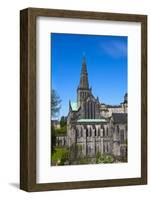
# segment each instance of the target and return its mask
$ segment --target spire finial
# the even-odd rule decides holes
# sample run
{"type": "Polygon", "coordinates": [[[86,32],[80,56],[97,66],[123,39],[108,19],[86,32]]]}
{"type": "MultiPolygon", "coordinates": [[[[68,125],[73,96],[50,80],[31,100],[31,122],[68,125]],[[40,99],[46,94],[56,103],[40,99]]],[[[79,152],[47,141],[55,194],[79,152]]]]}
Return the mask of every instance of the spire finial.
{"type": "Polygon", "coordinates": [[[83,56],[82,61],[82,66],[80,78],[80,83],[79,88],[89,89],[87,88],[89,88],[88,77],[86,63],[86,58],[87,57],[83,56]]]}
{"type": "Polygon", "coordinates": [[[83,64],[86,65],[86,56],[84,51],[83,53],[82,64],[83,66],[83,64]]]}

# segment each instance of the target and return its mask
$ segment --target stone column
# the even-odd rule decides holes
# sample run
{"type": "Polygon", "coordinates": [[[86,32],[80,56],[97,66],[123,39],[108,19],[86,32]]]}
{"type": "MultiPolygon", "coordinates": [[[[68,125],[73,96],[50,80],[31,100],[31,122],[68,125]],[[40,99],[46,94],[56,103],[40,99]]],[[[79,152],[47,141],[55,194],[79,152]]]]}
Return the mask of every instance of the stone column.
{"type": "Polygon", "coordinates": [[[104,153],[103,149],[104,141],[103,143],[103,138],[101,138],[100,147],[100,153],[103,154],[104,153]]]}
{"type": "Polygon", "coordinates": [[[106,138],[106,126],[104,124],[104,135],[106,138]]]}
{"type": "Polygon", "coordinates": [[[81,133],[81,129],[79,124],[76,128],[77,129],[76,133],[77,137],[76,135],[77,139],[80,135],[81,133]]]}
{"type": "Polygon", "coordinates": [[[101,126],[100,133],[101,137],[104,137],[104,130],[103,126],[101,126]]]}

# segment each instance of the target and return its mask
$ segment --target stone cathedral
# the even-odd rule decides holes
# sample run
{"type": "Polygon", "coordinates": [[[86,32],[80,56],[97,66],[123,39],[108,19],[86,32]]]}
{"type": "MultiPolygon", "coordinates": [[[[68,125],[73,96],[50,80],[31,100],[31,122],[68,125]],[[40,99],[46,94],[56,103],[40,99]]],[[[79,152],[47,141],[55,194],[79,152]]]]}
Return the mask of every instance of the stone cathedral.
{"type": "Polygon", "coordinates": [[[69,101],[69,112],[67,118],[67,136],[61,136],[57,138],[58,144],[65,145],[71,149],[72,153],[72,158],[73,160],[79,157],[83,158],[87,157],[94,158],[96,157],[97,153],[111,155],[115,157],[115,158],[119,158],[127,155],[127,106],[128,108],[127,92],[125,95],[122,103],[115,106],[111,105],[107,105],[100,102],[98,97],[94,97],[93,92],[92,94],[92,89],[89,85],[88,75],[86,62],[86,58],[83,57],[79,84],[77,88],[77,101],[73,102],[69,101]],[[61,141],[61,143],[58,142],[61,141]]]}

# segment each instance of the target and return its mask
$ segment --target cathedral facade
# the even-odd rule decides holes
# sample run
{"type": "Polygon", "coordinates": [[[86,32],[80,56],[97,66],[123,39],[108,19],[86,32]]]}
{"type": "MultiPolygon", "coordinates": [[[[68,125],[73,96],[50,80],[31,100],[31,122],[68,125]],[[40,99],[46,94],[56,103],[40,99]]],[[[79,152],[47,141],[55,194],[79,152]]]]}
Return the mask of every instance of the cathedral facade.
{"type": "Polygon", "coordinates": [[[79,158],[95,158],[98,153],[101,155],[112,155],[116,159],[124,157],[127,157],[127,106],[128,108],[127,94],[125,94],[123,101],[120,105],[112,106],[114,105],[107,105],[100,102],[98,97],[94,97],[93,92],[92,94],[92,89],[89,85],[87,67],[86,60],[84,56],[82,63],[82,67],[80,77],[80,82],[77,88],[77,98],[76,102],[69,101],[69,112],[67,118],[67,135],[64,137],[57,138],[57,141],[61,140],[61,143],[56,143],[64,146],[64,145],[68,146],[71,152],[71,159],[75,160],[79,158]]]}

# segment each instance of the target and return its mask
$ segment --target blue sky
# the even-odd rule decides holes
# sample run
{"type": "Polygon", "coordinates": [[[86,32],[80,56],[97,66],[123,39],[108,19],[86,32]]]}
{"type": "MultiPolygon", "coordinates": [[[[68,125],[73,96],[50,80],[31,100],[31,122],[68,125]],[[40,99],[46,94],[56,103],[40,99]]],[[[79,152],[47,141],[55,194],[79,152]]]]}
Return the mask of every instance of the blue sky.
{"type": "Polygon", "coordinates": [[[80,79],[80,75],[82,63],[82,58],[84,54],[86,58],[89,81],[89,86],[92,86],[92,91],[94,96],[98,96],[101,103],[116,105],[122,103],[124,94],[127,92],[127,64],[128,60],[127,56],[128,40],[127,36],[101,36],[93,35],[71,34],[51,33],[50,38],[51,36],[51,70],[52,88],[56,90],[62,101],[61,106],[59,117],[63,115],[67,115],[69,108],[69,100],[76,101],[77,96],[76,91],[79,84],[80,79]]]}

